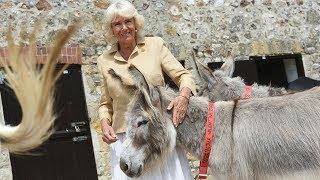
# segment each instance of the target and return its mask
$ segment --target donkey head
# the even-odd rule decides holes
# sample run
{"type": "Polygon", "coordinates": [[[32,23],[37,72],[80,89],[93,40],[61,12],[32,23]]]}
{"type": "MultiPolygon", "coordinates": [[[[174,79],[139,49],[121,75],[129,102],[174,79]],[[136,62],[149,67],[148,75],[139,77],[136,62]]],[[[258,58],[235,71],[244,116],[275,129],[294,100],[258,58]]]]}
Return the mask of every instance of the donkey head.
{"type": "Polygon", "coordinates": [[[194,54],[193,58],[196,71],[201,82],[198,94],[200,96],[208,96],[211,101],[228,100],[226,95],[226,91],[228,90],[232,80],[232,75],[234,71],[234,63],[233,59],[230,58],[225,60],[225,62],[221,67],[221,68],[213,71],[206,66],[197,61],[194,54]]]}
{"type": "Polygon", "coordinates": [[[141,72],[133,66],[130,66],[129,71],[135,82],[136,93],[129,106],[126,115],[127,124],[126,139],[124,143],[124,148],[120,158],[120,167],[125,174],[130,177],[138,177],[151,167],[156,163],[161,161],[167,153],[173,149],[175,145],[176,133],[170,117],[165,110],[163,113],[161,106],[161,95],[157,88],[149,85],[141,72]]]}

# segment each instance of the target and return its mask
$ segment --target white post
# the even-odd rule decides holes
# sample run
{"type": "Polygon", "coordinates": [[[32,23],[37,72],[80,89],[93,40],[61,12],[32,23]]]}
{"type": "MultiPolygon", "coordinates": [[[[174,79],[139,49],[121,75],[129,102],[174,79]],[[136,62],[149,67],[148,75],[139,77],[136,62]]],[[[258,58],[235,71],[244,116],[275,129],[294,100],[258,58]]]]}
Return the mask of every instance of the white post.
{"type": "Polygon", "coordinates": [[[288,83],[289,83],[297,79],[298,77],[297,69],[296,64],[296,63],[295,59],[284,59],[283,61],[284,63],[286,74],[287,79],[288,83]]]}

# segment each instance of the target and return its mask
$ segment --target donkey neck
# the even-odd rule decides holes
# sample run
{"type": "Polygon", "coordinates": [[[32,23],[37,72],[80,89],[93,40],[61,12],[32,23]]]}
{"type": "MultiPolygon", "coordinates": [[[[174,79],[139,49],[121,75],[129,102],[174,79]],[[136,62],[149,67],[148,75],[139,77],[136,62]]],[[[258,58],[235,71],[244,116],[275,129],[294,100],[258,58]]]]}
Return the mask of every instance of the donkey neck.
{"type": "Polygon", "coordinates": [[[176,128],[177,132],[177,142],[195,156],[199,158],[201,158],[203,141],[205,137],[205,130],[207,114],[207,109],[208,101],[203,98],[199,97],[191,97],[190,100],[188,107],[187,113],[183,122],[176,128]]]}
{"type": "MultiPolygon", "coordinates": [[[[177,139],[177,144],[187,150],[187,151],[200,158],[202,151],[202,141],[204,138],[205,132],[205,128],[207,112],[207,108],[208,100],[203,97],[191,97],[189,103],[186,116],[183,122],[176,128],[177,136],[176,141],[177,139]]],[[[172,120],[172,111],[168,111],[163,108],[167,107],[171,100],[173,100],[178,94],[170,90],[161,87],[162,110],[168,119],[172,120]]]]}

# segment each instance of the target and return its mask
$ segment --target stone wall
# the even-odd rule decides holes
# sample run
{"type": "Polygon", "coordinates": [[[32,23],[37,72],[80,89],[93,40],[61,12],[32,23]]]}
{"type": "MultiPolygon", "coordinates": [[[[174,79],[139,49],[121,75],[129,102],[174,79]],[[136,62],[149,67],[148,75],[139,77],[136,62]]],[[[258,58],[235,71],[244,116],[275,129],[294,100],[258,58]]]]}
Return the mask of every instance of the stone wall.
{"type": "MultiPolygon", "coordinates": [[[[276,55],[297,53],[302,54],[306,75],[313,78],[320,80],[320,44],[319,40],[320,34],[320,2],[316,0],[141,0],[133,2],[141,14],[145,15],[146,23],[145,34],[160,36],[166,41],[169,48],[178,60],[186,60],[186,66],[190,67],[190,54],[193,49],[198,51],[197,56],[203,63],[222,61],[230,53],[238,60],[248,60],[250,56],[276,55]]],[[[69,43],[79,43],[83,51],[83,71],[86,95],[89,113],[92,121],[92,126],[97,132],[95,147],[98,167],[98,173],[102,179],[108,177],[108,172],[106,164],[108,154],[104,145],[101,140],[96,108],[99,100],[100,90],[99,91],[100,78],[97,72],[96,63],[97,58],[107,46],[102,27],[104,23],[104,13],[111,1],[105,0],[67,0],[63,1],[57,0],[0,0],[0,46],[6,45],[4,39],[6,28],[9,24],[16,29],[15,33],[24,39],[37,19],[43,20],[43,31],[39,34],[41,43],[50,43],[56,33],[74,19],[82,19],[84,23],[82,27],[69,43]]]]}
{"type": "MultiPolygon", "coordinates": [[[[191,49],[198,49],[198,55],[203,62],[220,61],[230,52],[238,59],[247,59],[252,55],[266,55],[300,53],[310,59],[311,67],[306,67],[309,74],[315,78],[320,79],[319,75],[314,75],[319,71],[318,56],[319,48],[320,2],[316,0],[166,0],[140,0],[134,2],[139,12],[145,16],[146,22],[145,34],[163,37],[178,60],[189,60],[191,49]]],[[[14,28],[24,28],[18,33],[22,38],[29,32],[36,19],[41,19],[45,22],[40,41],[49,43],[57,32],[73,19],[80,18],[84,23],[82,27],[72,40],[72,43],[79,43],[83,48],[83,53],[86,63],[91,64],[95,62],[96,57],[103,52],[107,45],[104,39],[104,33],[102,27],[104,23],[104,13],[111,1],[105,0],[92,0],[80,1],[70,0],[66,1],[50,0],[38,0],[12,1],[0,0],[0,9],[1,21],[0,33],[3,38],[5,31],[10,22],[14,28]]],[[[0,45],[6,44],[1,37],[0,45]]]]}
{"type": "MultiPolygon", "coordinates": [[[[12,179],[12,174],[10,160],[9,154],[8,150],[4,149],[1,149],[1,142],[0,144],[0,175],[0,180],[8,180],[12,179]]],[[[2,104],[0,103],[0,123],[3,124],[4,124],[4,115],[3,111],[2,104]]],[[[1,102],[2,102],[1,98],[1,94],[0,96],[0,102],[1,102]]]]}

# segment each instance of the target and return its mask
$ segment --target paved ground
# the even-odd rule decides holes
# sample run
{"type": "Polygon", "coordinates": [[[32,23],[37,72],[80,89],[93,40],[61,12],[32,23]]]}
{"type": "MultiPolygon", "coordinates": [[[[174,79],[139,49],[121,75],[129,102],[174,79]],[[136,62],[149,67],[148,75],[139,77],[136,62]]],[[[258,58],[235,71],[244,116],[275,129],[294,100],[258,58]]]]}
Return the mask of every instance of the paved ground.
{"type": "Polygon", "coordinates": [[[187,156],[189,160],[190,166],[194,179],[197,179],[198,178],[199,164],[199,160],[198,160],[192,156],[188,154],[187,156]]]}

